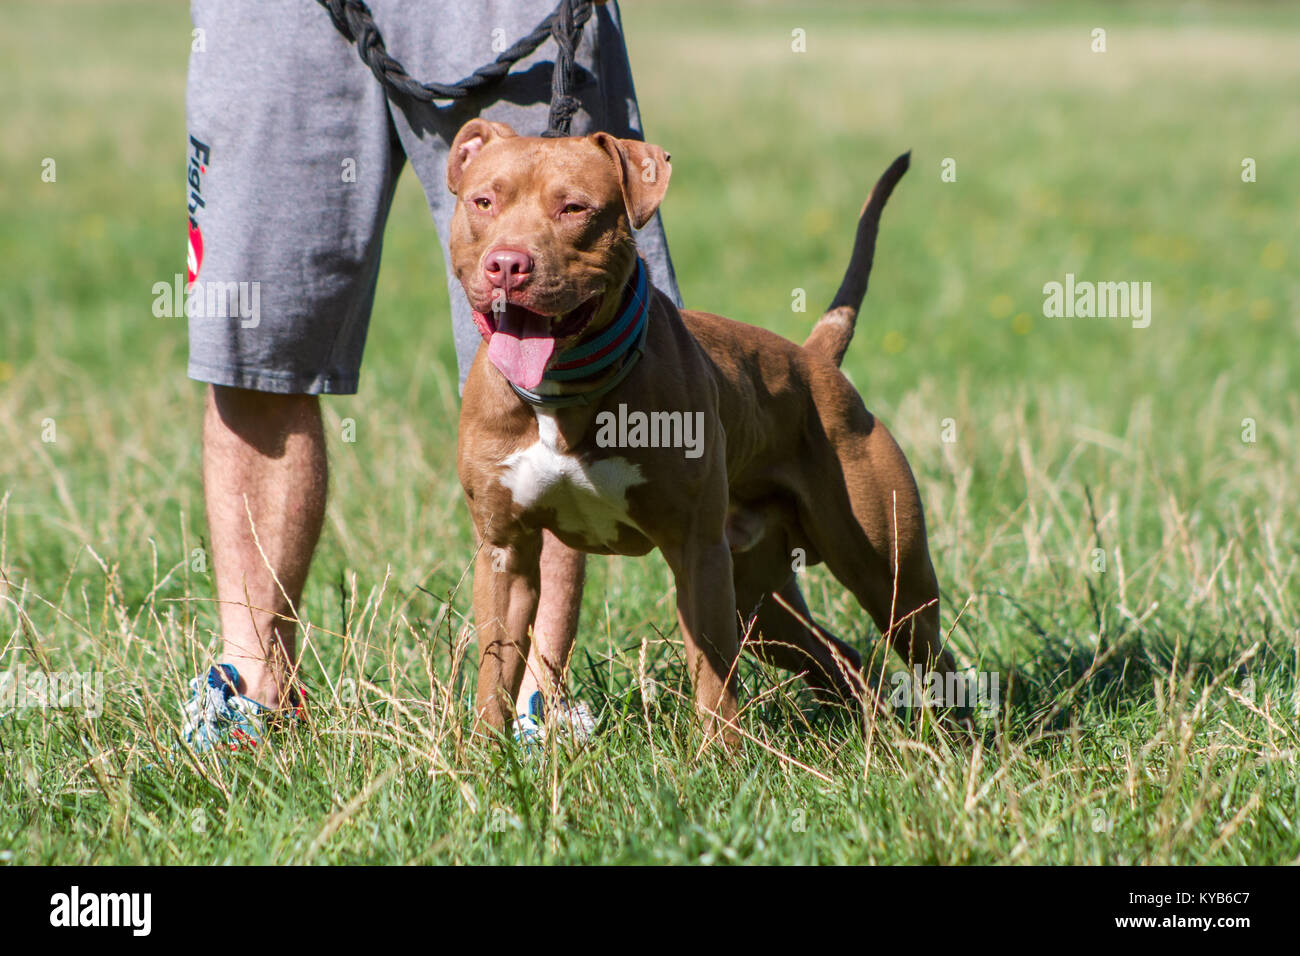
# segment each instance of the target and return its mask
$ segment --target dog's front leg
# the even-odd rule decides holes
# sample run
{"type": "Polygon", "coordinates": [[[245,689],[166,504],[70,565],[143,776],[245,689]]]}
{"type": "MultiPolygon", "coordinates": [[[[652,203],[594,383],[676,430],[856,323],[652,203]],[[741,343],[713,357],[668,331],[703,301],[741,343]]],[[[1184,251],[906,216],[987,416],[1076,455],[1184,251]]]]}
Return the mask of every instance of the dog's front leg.
{"type": "Polygon", "coordinates": [[[476,700],[476,732],[489,728],[498,732],[508,727],[514,716],[514,704],[526,664],[531,636],[529,630],[537,610],[540,587],[540,557],[541,533],[520,533],[507,544],[496,545],[484,540],[476,559],[473,591],[475,620],[479,650],[479,670],[476,700]]]}
{"type": "Polygon", "coordinates": [[[676,578],[678,618],[683,633],[688,666],[694,690],[696,706],[702,717],[706,735],[711,738],[720,736],[727,745],[739,741],[735,720],[737,714],[736,671],[739,643],[731,553],[719,526],[719,537],[714,541],[688,541],[679,549],[669,549],[664,552],[676,578]]]}

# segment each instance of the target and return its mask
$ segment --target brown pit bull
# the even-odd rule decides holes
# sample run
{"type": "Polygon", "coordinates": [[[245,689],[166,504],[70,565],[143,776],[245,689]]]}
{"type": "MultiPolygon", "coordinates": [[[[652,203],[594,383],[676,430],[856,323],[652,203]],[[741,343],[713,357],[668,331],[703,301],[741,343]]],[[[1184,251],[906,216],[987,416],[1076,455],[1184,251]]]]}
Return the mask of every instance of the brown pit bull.
{"type": "Polygon", "coordinates": [[[765,330],[707,313],[678,310],[668,297],[647,284],[632,235],[658,208],[670,180],[669,156],[656,146],[600,134],[562,139],[524,138],[502,124],[473,119],[460,130],[451,148],[447,184],[459,198],[450,238],[452,261],[484,339],[465,386],[459,434],[459,473],[480,543],[474,574],[474,608],[480,655],[476,708],[479,721],[499,730],[509,725],[529,648],[538,595],[542,529],[584,553],[639,555],[659,547],[675,577],[678,614],[696,699],[708,733],[734,739],[739,620],[757,617],[744,646],[771,663],[802,674],[818,692],[864,699],[859,654],[812,621],[792,569],[801,553],[809,565],[824,560],[908,663],[950,674],[956,665],[940,640],[937,580],[929,557],[919,493],[903,453],[839,369],[867,284],[881,209],[909,162],[901,156],[876,184],[863,210],[849,267],[838,295],[802,347],[765,330]]]}

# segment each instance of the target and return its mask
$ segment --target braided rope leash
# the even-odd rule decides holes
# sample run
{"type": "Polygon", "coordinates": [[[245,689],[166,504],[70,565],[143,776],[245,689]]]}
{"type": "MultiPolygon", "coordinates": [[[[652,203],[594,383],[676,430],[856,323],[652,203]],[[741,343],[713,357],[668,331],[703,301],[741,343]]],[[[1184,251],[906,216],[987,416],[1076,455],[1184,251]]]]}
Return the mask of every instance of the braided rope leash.
{"type": "Polygon", "coordinates": [[[592,14],[592,0],[560,0],[555,10],[527,35],[503,52],[493,61],[455,83],[423,82],[416,81],[399,62],[389,54],[369,8],[363,0],[317,0],[329,13],[335,26],[348,41],[354,43],[361,59],[387,90],[426,103],[442,99],[461,99],[499,84],[518,61],[533,53],[549,37],[554,37],[558,48],[554,64],[548,129],[543,135],[552,137],[569,135],[571,120],[581,104],[573,94],[576,70],[575,55],[583,27],[592,14]]]}

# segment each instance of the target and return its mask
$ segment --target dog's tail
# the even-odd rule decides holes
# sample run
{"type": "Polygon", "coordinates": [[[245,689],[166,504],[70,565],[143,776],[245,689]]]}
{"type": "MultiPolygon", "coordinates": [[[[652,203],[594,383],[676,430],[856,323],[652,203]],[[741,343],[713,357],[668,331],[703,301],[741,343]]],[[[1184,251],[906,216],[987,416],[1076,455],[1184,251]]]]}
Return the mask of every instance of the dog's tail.
{"type": "Polygon", "coordinates": [[[853,336],[858,312],[867,290],[869,276],[872,265],[881,212],[894,188],[910,165],[910,150],[896,159],[875,184],[865,203],[859,219],[856,236],[849,264],[840,287],[828,309],[819,320],[804,344],[804,348],[829,358],[839,366],[853,336]]]}

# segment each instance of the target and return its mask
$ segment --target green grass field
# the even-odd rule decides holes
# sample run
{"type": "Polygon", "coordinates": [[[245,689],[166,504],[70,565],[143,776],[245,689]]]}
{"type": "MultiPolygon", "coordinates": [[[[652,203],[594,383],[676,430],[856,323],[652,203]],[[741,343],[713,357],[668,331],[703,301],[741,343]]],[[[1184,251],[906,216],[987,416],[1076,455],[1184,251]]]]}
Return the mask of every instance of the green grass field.
{"type": "MultiPolygon", "coordinates": [[[[688,702],[670,575],[661,559],[593,559],[572,685],[601,712],[601,733],[587,749],[522,756],[467,739],[474,647],[465,648],[472,538],[453,464],[458,402],[443,273],[418,182],[407,171],[391,219],[360,395],[324,401],[333,474],[326,530],[302,606],[305,677],[317,702],[312,723],[258,758],[194,761],[173,751],[184,681],[207,667],[218,645],[199,475],[202,386],[186,379],[184,320],[154,318],[152,286],[184,269],[184,75],[190,31],[184,3],[27,1],[6,4],[0,53],[0,595],[0,673],[77,672],[103,679],[102,713],[0,702],[0,861],[15,863],[511,862],[1282,863],[1300,860],[1297,655],[1300,651],[1300,398],[1295,345],[1300,329],[1300,15],[1283,5],[1015,5],[709,4],[627,0],[624,13],[648,136],[674,154],[665,218],[685,301],[801,339],[837,284],[864,192],[895,155],[912,148],[914,165],[885,212],[873,280],[846,371],[907,452],[922,489],[951,643],[964,666],[1000,675],[1001,701],[976,748],[950,748],[932,727],[872,726],[819,711],[783,674],[744,664],[745,743],[730,754],[702,748],[688,702]],[[1045,318],[1042,286],[1065,278],[1152,283],[1153,320],[1045,318]],[[1090,51],[1092,28],[1107,29],[1107,52],[1090,51]],[[793,289],[807,290],[809,313],[791,312],[793,289]],[[792,30],[806,30],[807,53],[791,52],[792,30]],[[342,418],[356,420],[356,442],[340,440],[342,418]],[[1242,182],[1244,158],[1256,160],[1257,181],[1242,182]],[[941,180],[943,159],[956,160],[956,182],[941,180]]],[[[863,650],[879,640],[867,617],[820,567],[806,584],[813,611],[863,650]]]]}

